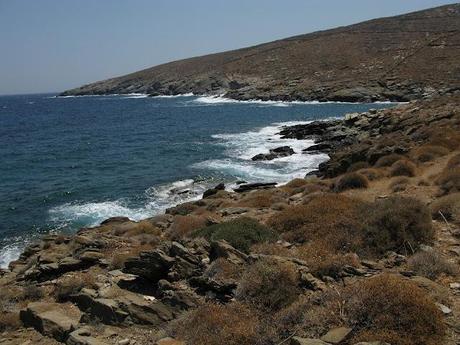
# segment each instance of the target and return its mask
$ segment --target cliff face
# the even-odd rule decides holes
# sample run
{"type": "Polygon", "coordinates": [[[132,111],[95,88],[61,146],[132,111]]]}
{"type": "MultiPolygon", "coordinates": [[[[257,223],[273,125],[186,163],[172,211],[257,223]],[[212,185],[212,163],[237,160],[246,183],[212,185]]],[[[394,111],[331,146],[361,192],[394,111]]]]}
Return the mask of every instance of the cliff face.
{"type": "Polygon", "coordinates": [[[228,97],[239,99],[312,100],[357,101],[382,100],[409,100],[435,93],[460,88],[460,4],[454,4],[394,17],[377,19],[349,26],[297,36],[247,48],[172,62],[120,77],[94,83],[64,92],[63,95],[126,93],[140,92],[153,95],[193,93],[198,94],[224,94],[228,97]]]}

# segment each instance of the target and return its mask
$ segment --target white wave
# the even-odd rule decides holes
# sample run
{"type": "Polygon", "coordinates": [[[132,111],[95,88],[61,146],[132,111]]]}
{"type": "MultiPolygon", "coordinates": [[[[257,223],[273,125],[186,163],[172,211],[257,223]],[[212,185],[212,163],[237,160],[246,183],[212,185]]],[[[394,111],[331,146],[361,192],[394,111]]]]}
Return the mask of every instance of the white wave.
{"type": "Polygon", "coordinates": [[[187,97],[191,97],[195,95],[192,93],[184,93],[186,94],[169,95],[160,95],[152,97],[153,98],[172,98],[187,97]]]}
{"type": "Polygon", "coordinates": [[[303,154],[302,150],[314,144],[312,140],[282,139],[279,133],[282,127],[308,123],[311,121],[290,121],[292,122],[276,123],[262,128],[256,131],[250,131],[241,133],[219,134],[211,136],[217,140],[216,145],[224,146],[226,149],[224,153],[227,158],[219,159],[213,159],[198,163],[194,165],[195,168],[216,170],[235,177],[235,178],[253,182],[257,181],[285,183],[294,178],[303,177],[308,172],[317,168],[320,163],[328,159],[327,154],[303,154]],[[269,161],[252,161],[252,157],[260,153],[268,153],[270,149],[276,148],[282,146],[290,146],[296,153],[290,156],[277,158],[269,161]]]}
{"type": "MultiPolygon", "coordinates": [[[[270,100],[266,101],[258,99],[244,100],[238,100],[224,97],[223,95],[201,96],[192,101],[198,103],[211,105],[228,104],[236,104],[240,103],[245,104],[256,104],[270,106],[277,106],[286,107],[292,105],[307,105],[330,104],[367,104],[367,102],[352,102],[330,101],[321,102],[319,101],[280,101],[270,100]]],[[[383,104],[404,104],[404,102],[378,101],[374,102],[370,102],[368,103],[383,104]]]]}
{"type": "Polygon", "coordinates": [[[7,268],[10,262],[18,259],[24,247],[24,244],[16,243],[14,243],[10,244],[4,245],[0,252],[0,268],[7,268]]]}

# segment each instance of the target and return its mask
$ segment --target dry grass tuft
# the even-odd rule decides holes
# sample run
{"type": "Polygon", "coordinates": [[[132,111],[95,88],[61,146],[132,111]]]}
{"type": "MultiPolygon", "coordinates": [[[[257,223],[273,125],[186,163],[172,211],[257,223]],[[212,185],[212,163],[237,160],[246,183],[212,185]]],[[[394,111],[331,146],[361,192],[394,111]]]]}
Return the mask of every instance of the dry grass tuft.
{"type": "Polygon", "coordinates": [[[385,176],[385,172],[379,169],[373,168],[367,168],[365,169],[361,169],[358,171],[357,172],[362,175],[366,177],[369,181],[374,181],[379,179],[385,176]]]}
{"type": "Polygon", "coordinates": [[[173,240],[177,240],[182,238],[189,237],[194,231],[210,225],[208,217],[204,215],[187,215],[183,216],[178,214],[174,219],[174,220],[169,229],[167,235],[169,239],[173,240]]]}
{"type": "Polygon", "coordinates": [[[442,197],[436,200],[430,205],[433,219],[444,220],[444,217],[447,221],[451,221],[456,224],[460,224],[460,193],[454,193],[442,197]]]}
{"type": "Polygon", "coordinates": [[[349,323],[353,328],[356,335],[353,344],[362,341],[385,341],[394,345],[417,345],[421,344],[430,345],[441,344],[445,333],[445,327],[441,313],[431,299],[419,288],[414,284],[396,276],[388,275],[382,275],[373,278],[361,281],[346,292],[344,296],[345,304],[345,312],[349,323]]]}
{"type": "Polygon", "coordinates": [[[391,181],[390,180],[389,187],[392,192],[398,192],[405,191],[410,184],[410,179],[406,177],[402,176],[398,177],[394,177],[391,181]]]}
{"type": "Polygon", "coordinates": [[[293,264],[273,259],[264,258],[251,265],[243,275],[238,287],[236,296],[238,300],[245,302],[253,306],[257,309],[269,312],[277,311],[287,306],[296,300],[300,293],[298,285],[298,275],[293,264]]]}
{"type": "Polygon", "coordinates": [[[460,154],[458,154],[449,159],[449,160],[446,167],[451,169],[460,168],[460,154]]]}
{"type": "Polygon", "coordinates": [[[19,317],[19,313],[17,312],[4,312],[0,313],[0,332],[9,331],[15,330],[21,327],[21,323],[19,317]]]}
{"type": "Polygon", "coordinates": [[[358,171],[362,169],[366,169],[370,167],[369,163],[365,161],[359,161],[350,165],[348,169],[347,168],[347,172],[354,172],[358,171]]]}
{"type": "Polygon", "coordinates": [[[390,154],[380,158],[375,162],[374,167],[389,167],[395,163],[397,161],[405,158],[404,156],[397,154],[390,154]]]}
{"type": "Polygon", "coordinates": [[[259,343],[260,335],[258,332],[259,323],[258,318],[249,308],[239,303],[232,303],[225,305],[220,305],[211,303],[207,303],[188,313],[173,325],[173,335],[178,339],[183,340],[192,345],[220,345],[224,344],[229,345],[253,345],[259,343]]]}
{"type": "Polygon", "coordinates": [[[420,275],[433,280],[437,278],[443,274],[447,275],[454,276],[458,273],[458,269],[455,265],[448,262],[437,252],[434,249],[429,251],[422,251],[415,254],[409,258],[408,263],[408,267],[419,275],[420,275]]]}
{"type": "Polygon", "coordinates": [[[436,180],[435,183],[440,187],[442,194],[448,194],[453,193],[460,192],[460,168],[455,168],[451,169],[447,167],[440,175],[436,180]]]}
{"type": "Polygon", "coordinates": [[[359,242],[359,234],[363,228],[363,213],[366,208],[366,204],[360,201],[338,194],[324,194],[313,197],[311,201],[305,205],[291,206],[280,212],[272,216],[268,221],[268,225],[283,235],[286,240],[292,242],[305,242],[314,240],[320,238],[330,243],[334,248],[346,251],[356,247],[360,243],[355,243],[355,240],[359,242]]]}
{"type": "Polygon", "coordinates": [[[447,155],[450,151],[446,148],[442,146],[432,145],[424,145],[415,149],[412,153],[412,155],[416,161],[421,162],[426,162],[435,160],[437,158],[447,155]]]}
{"type": "Polygon", "coordinates": [[[396,162],[391,165],[390,171],[390,175],[394,177],[395,176],[405,176],[412,177],[416,175],[417,169],[414,163],[404,159],[396,162]]]}
{"type": "Polygon", "coordinates": [[[353,189],[368,188],[369,184],[369,182],[367,178],[363,175],[359,173],[355,172],[350,172],[352,173],[347,173],[338,178],[338,179],[335,183],[334,187],[334,191],[339,192],[345,191],[346,190],[353,189]]]}
{"type": "Polygon", "coordinates": [[[365,237],[366,247],[375,254],[383,254],[388,251],[394,251],[406,253],[410,253],[418,248],[420,244],[430,244],[434,239],[434,231],[432,225],[431,213],[426,205],[416,199],[398,196],[394,196],[389,198],[378,200],[368,209],[368,221],[367,232],[365,237]]]}

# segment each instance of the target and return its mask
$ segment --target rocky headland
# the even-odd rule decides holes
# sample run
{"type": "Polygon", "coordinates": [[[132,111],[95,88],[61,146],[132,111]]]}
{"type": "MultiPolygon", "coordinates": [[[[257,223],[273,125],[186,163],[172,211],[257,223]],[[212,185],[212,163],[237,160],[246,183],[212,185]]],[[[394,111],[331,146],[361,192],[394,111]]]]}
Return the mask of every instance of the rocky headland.
{"type": "Polygon", "coordinates": [[[318,344],[379,345],[459,344],[460,338],[460,275],[460,93],[452,92],[445,95],[400,105],[393,108],[348,115],[342,120],[324,121],[284,128],[281,133],[285,138],[314,139],[317,143],[303,152],[308,154],[315,150],[329,153],[331,159],[320,166],[316,173],[278,187],[273,184],[241,184],[236,191],[227,191],[222,184],[206,192],[201,200],[178,205],[157,216],[136,222],[124,217],[110,218],[94,228],[84,228],[74,235],[48,235],[25,249],[20,258],[0,273],[0,344],[68,344],[72,345],[137,344],[180,345],[318,344]]]}
{"type": "Polygon", "coordinates": [[[219,95],[240,100],[258,99],[262,100],[303,101],[408,101],[459,89],[460,57],[460,4],[453,4],[398,16],[376,19],[352,25],[288,38],[251,47],[172,62],[123,76],[93,83],[66,91],[62,95],[78,95],[144,93],[151,95],[172,95],[192,93],[196,95],[219,95]]]}

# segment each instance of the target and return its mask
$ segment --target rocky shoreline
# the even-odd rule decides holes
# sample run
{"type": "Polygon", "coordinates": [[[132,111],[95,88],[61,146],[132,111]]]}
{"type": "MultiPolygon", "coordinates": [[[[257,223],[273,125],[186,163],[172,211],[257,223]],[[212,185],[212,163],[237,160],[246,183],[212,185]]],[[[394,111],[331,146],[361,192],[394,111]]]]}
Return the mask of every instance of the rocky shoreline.
{"type": "MultiPolygon", "coordinates": [[[[74,235],[49,235],[25,249],[20,258],[0,273],[0,344],[133,345],[153,344],[172,345],[329,344],[456,345],[460,339],[460,278],[458,270],[460,250],[460,172],[460,93],[453,93],[440,97],[412,102],[392,108],[347,115],[343,120],[321,121],[284,128],[280,133],[284,138],[313,139],[316,143],[303,154],[317,151],[329,153],[331,159],[320,166],[316,175],[294,180],[281,187],[270,184],[243,184],[234,192],[226,191],[223,185],[207,191],[202,199],[168,209],[165,214],[135,222],[123,217],[110,218],[94,228],[84,228],[74,235]]],[[[284,147],[279,153],[291,152],[284,147]]]]}

